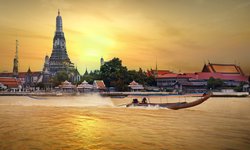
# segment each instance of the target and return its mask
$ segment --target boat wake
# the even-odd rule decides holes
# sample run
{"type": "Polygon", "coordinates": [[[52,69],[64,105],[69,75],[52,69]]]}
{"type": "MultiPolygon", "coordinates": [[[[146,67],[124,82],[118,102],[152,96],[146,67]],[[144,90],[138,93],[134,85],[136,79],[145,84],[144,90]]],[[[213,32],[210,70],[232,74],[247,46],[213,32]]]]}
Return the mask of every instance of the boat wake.
{"type": "Polygon", "coordinates": [[[162,109],[166,110],[170,110],[170,109],[162,107],[161,107],[158,105],[154,105],[150,106],[152,105],[144,106],[133,106],[127,107],[127,104],[122,104],[120,105],[116,105],[117,108],[122,108],[133,109],[137,109],[152,110],[158,110],[162,109]]]}
{"type": "Polygon", "coordinates": [[[0,101],[0,105],[13,105],[32,106],[41,106],[68,107],[81,107],[104,106],[109,106],[109,107],[113,106],[113,103],[109,97],[101,97],[100,95],[96,94],[88,94],[90,95],[74,96],[67,96],[51,97],[47,97],[27,96],[20,96],[4,97],[6,98],[0,101]]]}
{"type": "Polygon", "coordinates": [[[131,109],[138,109],[151,110],[158,110],[162,109],[166,110],[170,110],[170,109],[162,107],[155,105],[157,106],[136,106],[132,107],[134,106],[130,107],[126,107],[125,105],[126,108],[131,109]]]}

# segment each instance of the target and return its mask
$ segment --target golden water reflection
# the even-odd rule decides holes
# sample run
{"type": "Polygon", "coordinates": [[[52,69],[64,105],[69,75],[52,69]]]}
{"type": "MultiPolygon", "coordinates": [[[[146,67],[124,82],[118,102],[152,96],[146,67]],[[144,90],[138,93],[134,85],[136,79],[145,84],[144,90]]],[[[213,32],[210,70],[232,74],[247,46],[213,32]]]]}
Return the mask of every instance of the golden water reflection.
{"type": "MultiPolygon", "coordinates": [[[[201,105],[192,108],[175,111],[166,109],[144,109],[117,107],[67,107],[59,105],[51,106],[50,100],[46,101],[42,101],[39,103],[49,103],[49,106],[34,106],[30,105],[26,106],[19,105],[28,101],[26,97],[18,97],[14,99],[0,97],[0,149],[10,149],[17,150],[36,149],[40,150],[47,149],[59,150],[64,149],[142,149],[241,149],[248,149],[250,146],[250,115],[250,97],[246,98],[212,98],[201,105]]],[[[114,104],[120,104],[128,102],[132,99],[113,99],[114,104]]],[[[160,101],[167,100],[163,99],[151,98],[151,100],[160,101]]],[[[69,101],[61,99],[61,104],[69,101]]]]}
{"type": "Polygon", "coordinates": [[[77,138],[83,142],[83,144],[88,146],[88,148],[91,148],[92,146],[96,147],[100,142],[100,138],[102,133],[99,131],[102,131],[104,126],[104,123],[99,119],[92,116],[81,116],[77,115],[73,117],[72,118],[72,128],[73,132],[77,138]]]}

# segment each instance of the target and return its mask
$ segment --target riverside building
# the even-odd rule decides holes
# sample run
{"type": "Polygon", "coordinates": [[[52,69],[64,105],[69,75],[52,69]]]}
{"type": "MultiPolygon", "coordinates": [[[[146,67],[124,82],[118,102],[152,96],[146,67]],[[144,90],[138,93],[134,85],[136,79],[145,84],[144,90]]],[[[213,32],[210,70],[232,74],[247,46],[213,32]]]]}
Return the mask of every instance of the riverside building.
{"type": "Polygon", "coordinates": [[[240,66],[234,65],[236,64],[217,64],[209,63],[204,65],[201,71],[202,72],[188,73],[174,73],[170,71],[166,70],[151,70],[147,72],[148,77],[149,76],[153,76],[155,77],[157,82],[157,86],[163,89],[170,90],[168,91],[176,90],[180,92],[192,93],[195,92],[203,92],[207,91],[207,82],[211,77],[217,79],[221,79],[224,83],[223,87],[228,88],[233,88],[238,86],[242,83],[243,83],[247,85],[249,84],[248,78],[250,78],[244,74],[240,66]]]}

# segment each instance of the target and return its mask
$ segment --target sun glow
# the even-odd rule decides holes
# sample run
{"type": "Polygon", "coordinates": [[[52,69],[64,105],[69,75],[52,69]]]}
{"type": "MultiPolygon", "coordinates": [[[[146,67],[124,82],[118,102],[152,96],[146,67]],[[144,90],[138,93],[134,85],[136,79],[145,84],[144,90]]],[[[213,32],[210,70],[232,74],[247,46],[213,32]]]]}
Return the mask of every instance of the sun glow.
{"type": "Polygon", "coordinates": [[[87,35],[83,40],[83,50],[85,51],[86,55],[92,56],[96,56],[98,57],[102,56],[105,52],[106,51],[111,49],[115,47],[115,42],[111,38],[103,36],[104,35],[93,34],[95,35],[87,35]]]}
{"type": "Polygon", "coordinates": [[[99,61],[101,57],[107,59],[111,57],[112,57],[112,53],[120,47],[119,44],[118,40],[111,34],[115,34],[110,29],[109,32],[101,30],[97,27],[90,27],[92,28],[84,29],[76,28],[77,34],[74,33],[69,31],[67,34],[69,39],[71,39],[72,40],[68,42],[67,48],[69,49],[70,56],[74,57],[75,58],[74,63],[77,64],[81,64],[81,67],[86,68],[84,67],[95,69],[99,68],[99,61]]]}
{"type": "Polygon", "coordinates": [[[79,42],[80,46],[78,47],[80,47],[79,51],[85,56],[93,58],[99,58],[107,54],[108,51],[115,49],[116,45],[116,44],[115,40],[110,37],[109,37],[106,35],[95,33],[97,34],[87,34],[81,37],[79,42]]]}

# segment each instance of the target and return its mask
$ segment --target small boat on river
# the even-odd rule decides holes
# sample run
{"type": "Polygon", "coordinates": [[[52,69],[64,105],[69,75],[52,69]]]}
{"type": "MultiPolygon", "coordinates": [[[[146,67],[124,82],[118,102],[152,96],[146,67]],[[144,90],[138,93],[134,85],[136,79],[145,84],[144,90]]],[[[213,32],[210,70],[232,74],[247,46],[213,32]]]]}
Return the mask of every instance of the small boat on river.
{"type": "Polygon", "coordinates": [[[190,102],[182,102],[166,103],[153,103],[147,102],[146,98],[143,98],[142,102],[139,102],[138,99],[133,99],[133,102],[129,104],[126,105],[126,107],[155,107],[166,108],[175,110],[187,108],[196,106],[204,102],[210,98],[212,94],[210,93],[208,94],[202,94],[204,95],[200,98],[194,101],[190,102]]]}

